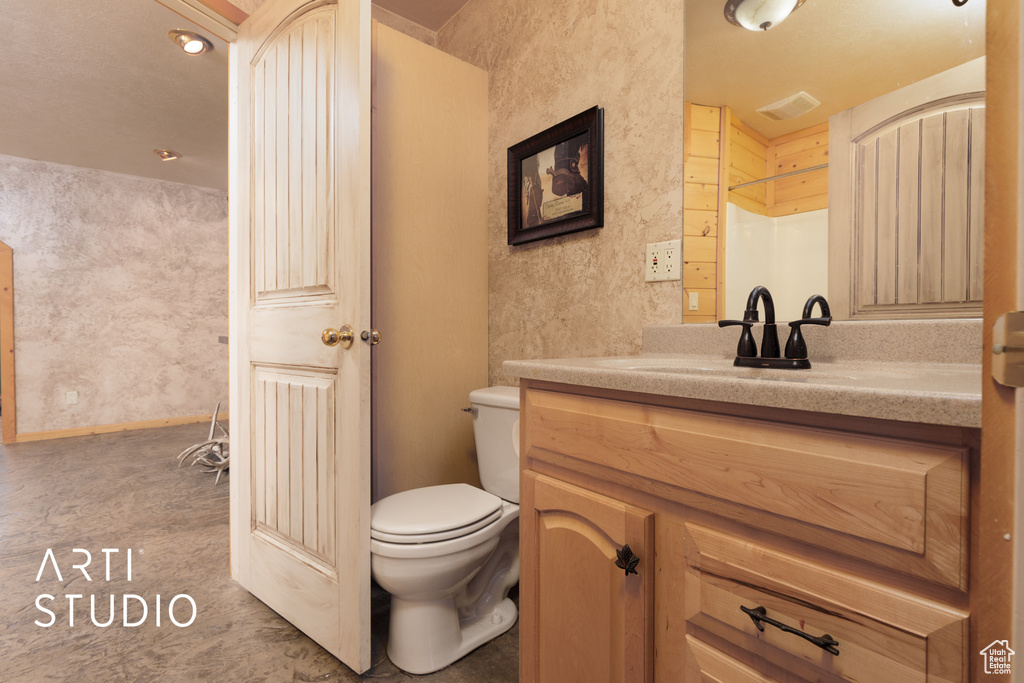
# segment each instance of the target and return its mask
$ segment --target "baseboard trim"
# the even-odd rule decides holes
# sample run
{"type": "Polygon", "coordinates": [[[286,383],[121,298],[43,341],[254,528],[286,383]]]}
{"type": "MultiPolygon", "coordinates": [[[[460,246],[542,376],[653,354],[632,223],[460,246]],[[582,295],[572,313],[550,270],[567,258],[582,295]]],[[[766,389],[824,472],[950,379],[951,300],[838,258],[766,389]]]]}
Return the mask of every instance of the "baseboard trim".
{"type": "MultiPolygon", "coordinates": [[[[135,430],[173,426],[206,422],[210,423],[213,417],[212,413],[207,415],[189,416],[151,420],[76,428],[16,434],[16,442],[18,443],[65,438],[135,430]]],[[[218,413],[218,421],[226,421],[230,418],[226,412],[218,413]]]]}

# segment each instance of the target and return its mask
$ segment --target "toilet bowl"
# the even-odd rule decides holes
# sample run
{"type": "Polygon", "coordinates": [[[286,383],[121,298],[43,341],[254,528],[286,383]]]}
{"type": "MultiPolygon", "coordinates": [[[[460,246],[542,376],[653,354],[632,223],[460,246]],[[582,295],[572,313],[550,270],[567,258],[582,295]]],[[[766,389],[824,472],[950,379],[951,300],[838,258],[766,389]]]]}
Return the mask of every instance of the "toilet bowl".
{"type": "Polygon", "coordinates": [[[441,669],[514,626],[517,615],[515,604],[506,596],[519,579],[518,520],[518,390],[511,387],[491,387],[470,392],[482,489],[460,483],[420,488],[394,494],[373,504],[371,514],[371,568],[375,581],[392,595],[387,653],[394,664],[408,673],[425,674],[441,669]]]}

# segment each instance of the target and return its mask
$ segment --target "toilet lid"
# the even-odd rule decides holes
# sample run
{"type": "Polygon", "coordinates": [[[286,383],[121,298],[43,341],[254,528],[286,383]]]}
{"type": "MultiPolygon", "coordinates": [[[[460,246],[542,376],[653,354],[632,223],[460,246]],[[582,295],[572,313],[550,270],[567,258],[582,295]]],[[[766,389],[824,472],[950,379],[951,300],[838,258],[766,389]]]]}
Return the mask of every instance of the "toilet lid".
{"type": "Polygon", "coordinates": [[[420,488],[398,493],[378,501],[371,507],[371,536],[380,540],[401,543],[418,543],[443,540],[464,535],[483,527],[497,519],[501,515],[502,499],[487,492],[469,485],[460,483],[420,488]]]}

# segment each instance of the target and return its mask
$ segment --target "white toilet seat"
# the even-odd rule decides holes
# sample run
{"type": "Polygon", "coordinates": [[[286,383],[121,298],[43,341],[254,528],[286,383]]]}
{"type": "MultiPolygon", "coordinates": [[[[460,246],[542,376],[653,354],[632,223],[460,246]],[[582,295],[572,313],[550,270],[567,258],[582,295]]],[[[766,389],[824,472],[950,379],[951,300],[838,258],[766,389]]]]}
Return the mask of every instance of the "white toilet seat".
{"type": "Polygon", "coordinates": [[[397,493],[380,500],[371,507],[371,538],[391,543],[406,544],[432,543],[466,536],[494,522],[501,516],[503,501],[498,497],[481,489],[462,483],[418,488],[397,493]]]}
{"type": "Polygon", "coordinates": [[[393,534],[378,530],[371,527],[371,538],[382,541],[399,544],[415,544],[432,543],[461,537],[472,533],[495,522],[501,516],[502,512],[500,508],[489,515],[471,524],[465,526],[434,533],[414,534],[393,534]]]}
{"type": "Polygon", "coordinates": [[[423,543],[393,543],[376,538],[372,531],[370,541],[371,553],[382,557],[420,559],[448,555],[485,543],[490,537],[496,537],[510,523],[519,518],[519,505],[505,501],[501,501],[502,506],[496,520],[470,533],[445,540],[423,543]]]}

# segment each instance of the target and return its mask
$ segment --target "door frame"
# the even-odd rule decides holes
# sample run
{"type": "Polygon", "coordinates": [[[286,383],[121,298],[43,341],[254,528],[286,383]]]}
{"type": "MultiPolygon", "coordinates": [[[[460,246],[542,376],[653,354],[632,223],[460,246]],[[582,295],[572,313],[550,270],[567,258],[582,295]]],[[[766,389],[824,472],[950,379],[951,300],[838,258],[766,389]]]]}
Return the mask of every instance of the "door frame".
{"type": "Polygon", "coordinates": [[[13,249],[0,240],[0,394],[2,401],[0,408],[0,431],[2,431],[2,443],[7,444],[13,443],[17,440],[16,423],[14,334],[14,317],[13,310],[14,300],[13,249]]]}
{"type": "Polygon", "coordinates": [[[248,17],[247,13],[228,0],[154,0],[164,6],[203,29],[208,31],[226,42],[231,43],[236,42],[238,26],[248,17]]]}

